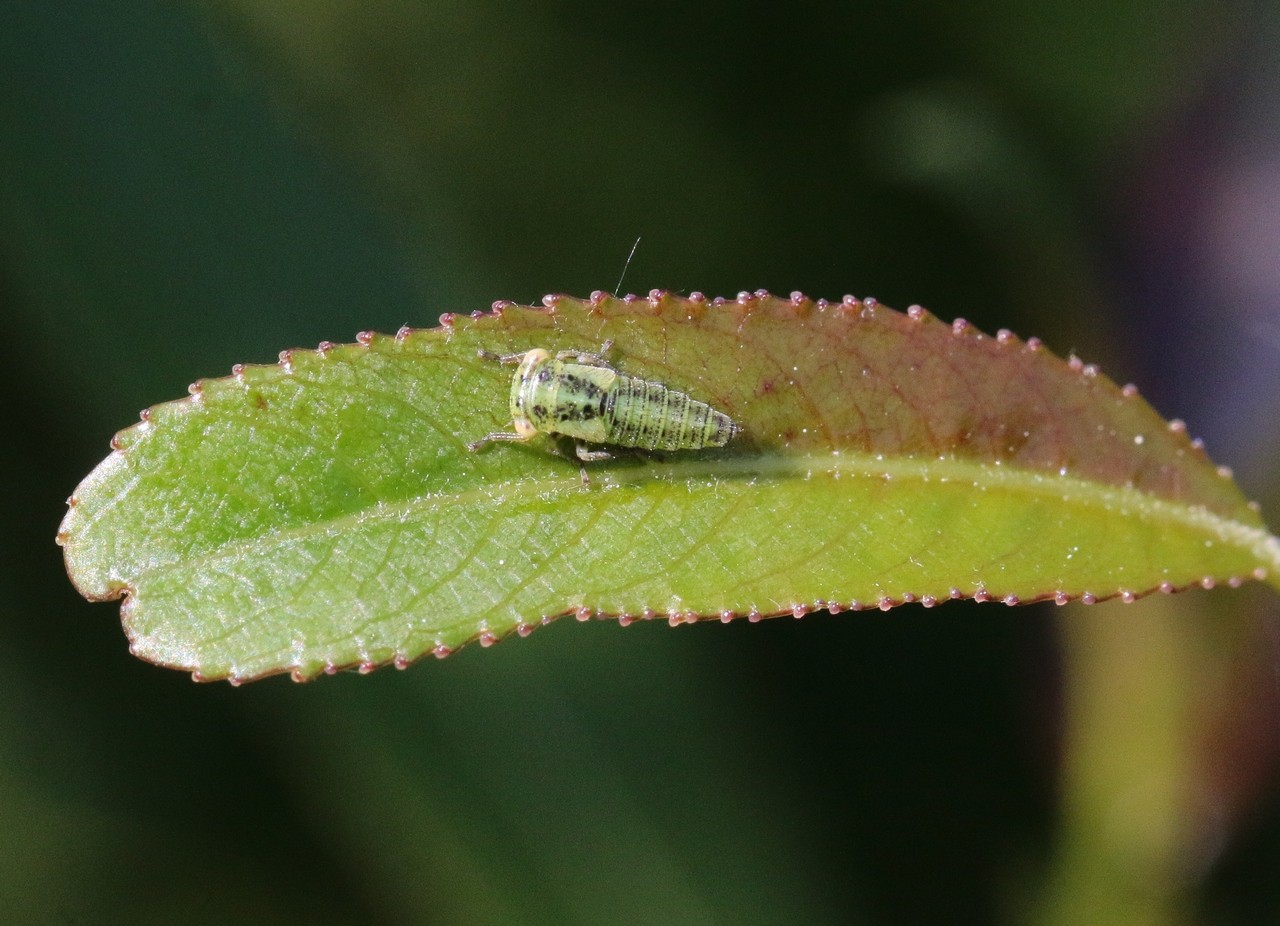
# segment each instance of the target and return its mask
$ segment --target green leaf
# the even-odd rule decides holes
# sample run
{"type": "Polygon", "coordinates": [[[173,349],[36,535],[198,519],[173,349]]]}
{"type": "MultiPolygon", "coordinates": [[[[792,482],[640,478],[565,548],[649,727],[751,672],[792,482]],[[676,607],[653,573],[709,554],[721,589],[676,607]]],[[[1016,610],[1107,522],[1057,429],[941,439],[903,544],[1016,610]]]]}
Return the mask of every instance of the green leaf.
{"type": "Polygon", "coordinates": [[[866,300],[829,303],[748,293],[728,302],[655,293],[646,299],[548,297],[542,309],[499,304],[492,314],[442,318],[443,328],[360,335],[356,344],[284,352],[279,366],[249,366],[193,386],[193,397],[156,406],[113,440],[114,451],[77,488],[58,537],[75,587],[92,600],[126,596],[122,617],[135,654],[157,663],[236,682],[288,670],[299,680],[353,665],[366,670],[528,631],[561,615],[727,620],[973,597],[1018,602],[1126,597],[1275,573],[1280,547],[1225,471],[1212,465],[1179,422],[1166,423],[1129,387],[1119,389],[1090,365],[1056,359],[1037,343],[940,322],[916,306],[903,315],[866,300]],[[621,450],[611,462],[589,464],[589,483],[550,438],[467,451],[467,443],[508,426],[510,370],[476,356],[479,349],[508,354],[532,348],[592,350],[608,340],[618,369],[688,393],[729,414],[744,431],[724,449],[651,455],[621,450]]]}

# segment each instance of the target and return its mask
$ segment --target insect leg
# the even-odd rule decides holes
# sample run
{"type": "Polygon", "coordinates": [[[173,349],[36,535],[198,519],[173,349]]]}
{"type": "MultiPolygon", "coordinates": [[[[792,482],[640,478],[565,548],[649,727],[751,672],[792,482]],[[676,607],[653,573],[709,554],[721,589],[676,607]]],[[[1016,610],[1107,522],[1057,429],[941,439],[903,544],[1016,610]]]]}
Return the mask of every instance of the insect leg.
{"type": "Polygon", "coordinates": [[[582,443],[577,443],[575,450],[578,459],[584,462],[597,462],[612,459],[613,455],[607,451],[597,450],[589,450],[586,445],[582,443]]]}
{"type": "MultiPolygon", "coordinates": [[[[590,480],[586,468],[577,456],[570,456],[558,442],[552,446],[552,452],[572,462],[577,462],[579,469],[582,484],[584,488],[590,488],[590,480]]],[[[578,448],[584,445],[578,444],[578,448]]]]}
{"type": "Polygon", "coordinates": [[[519,363],[525,356],[525,352],[503,355],[488,351],[482,348],[477,350],[477,356],[484,359],[504,364],[510,364],[519,363]]]}
{"type": "Polygon", "coordinates": [[[467,444],[467,449],[472,452],[476,451],[486,444],[492,442],[501,441],[524,442],[529,440],[531,436],[526,436],[514,433],[504,432],[493,432],[478,440],[467,444]]]}
{"type": "Polygon", "coordinates": [[[613,339],[608,339],[603,344],[599,353],[569,350],[556,352],[556,360],[572,359],[584,361],[603,368],[611,370],[615,369],[609,362],[606,357],[613,345],[613,339]]]}

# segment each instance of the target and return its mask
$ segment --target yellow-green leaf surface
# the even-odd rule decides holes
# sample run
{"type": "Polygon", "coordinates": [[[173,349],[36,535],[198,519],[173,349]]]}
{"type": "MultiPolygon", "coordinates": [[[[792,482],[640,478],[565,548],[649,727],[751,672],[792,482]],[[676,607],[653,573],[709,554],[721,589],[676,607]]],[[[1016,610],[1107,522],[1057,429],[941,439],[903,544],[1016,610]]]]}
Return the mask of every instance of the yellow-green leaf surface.
{"type": "Polygon", "coordinates": [[[1016,603],[1048,598],[1094,600],[1274,574],[1279,552],[1257,513],[1177,422],[1165,423],[1132,387],[1118,388],[1089,364],[1056,358],[1036,342],[942,322],[915,306],[903,314],[861,299],[828,303],[756,293],[722,301],[655,293],[640,299],[548,297],[538,309],[499,303],[491,314],[444,318],[442,328],[360,335],[356,343],[284,352],[279,366],[238,366],[231,377],[197,382],[190,398],[158,405],[113,440],[113,452],[77,487],[59,535],[72,581],[90,599],[125,597],[123,623],[137,656],[209,679],[241,681],[283,671],[301,680],[349,666],[366,670],[528,631],[558,616],[727,620],[973,597],[1016,603]],[[621,450],[612,461],[588,464],[588,481],[552,438],[467,451],[467,443],[510,425],[507,398],[512,370],[477,357],[477,351],[595,350],[608,339],[617,368],[687,393],[729,414],[743,430],[726,448],[651,455],[621,450]]]}

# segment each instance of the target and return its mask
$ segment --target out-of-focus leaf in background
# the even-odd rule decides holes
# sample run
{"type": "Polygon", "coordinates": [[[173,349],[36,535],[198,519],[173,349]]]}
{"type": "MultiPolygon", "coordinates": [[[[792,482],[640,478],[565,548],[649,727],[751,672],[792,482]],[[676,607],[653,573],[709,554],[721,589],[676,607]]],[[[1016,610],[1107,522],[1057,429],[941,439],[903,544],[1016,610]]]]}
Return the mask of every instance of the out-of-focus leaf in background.
{"type": "Polygon", "coordinates": [[[1162,414],[1181,417],[1273,512],[1278,283],[1274,256],[1279,25],[1275,9],[1194,2],[1047,3],[715,9],[693,5],[322,3],[15,2],[0,9],[0,280],[6,340],[3,470],[12,505],[0,588],[6,593],[0,897],[22,921],[277,919],[491,922],[908,922],[1022,920],[1255,922],[1280,907],[1275,598],[1231,589],[1127,607],[1016,609],[951,606],[724,627],[575,625],[419,669],[306,687],[206,688],[128,657],[115,620],[74,596],[51,539],[68,493],[127,413],[239,362],[270,361],[279,347],[434,322],[437,313],[613,286],[635,237],[643,237],[623,288],[868,295],[1042,338],[1140,386],[1162,414]]]}

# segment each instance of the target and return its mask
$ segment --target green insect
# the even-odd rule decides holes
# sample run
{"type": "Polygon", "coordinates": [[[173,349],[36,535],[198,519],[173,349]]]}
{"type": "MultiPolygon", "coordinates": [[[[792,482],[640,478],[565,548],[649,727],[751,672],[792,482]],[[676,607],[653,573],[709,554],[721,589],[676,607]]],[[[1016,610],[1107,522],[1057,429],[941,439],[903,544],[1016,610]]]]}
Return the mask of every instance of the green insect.
{"type": "Polygon", "coordinates": [[[576,456],[587,463],[611,458],[609,451],[588,449],[588,444],[607,444],[651,450],[685,450],[723,446],[741,430],[727,415],[674,389],[619,372],[604,358],[613,342],[606,342],[599,354],[564,350],[553,355],[541,347],[506,356],[479,351],[481,358],[518,365],[512,381],[509,404],[515,433],[495,432],[467,446],[472,451],[491,441],[529,441],[539,432],[576,438],[576,456]]]}

